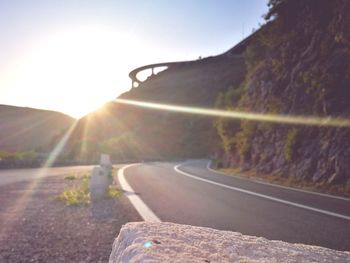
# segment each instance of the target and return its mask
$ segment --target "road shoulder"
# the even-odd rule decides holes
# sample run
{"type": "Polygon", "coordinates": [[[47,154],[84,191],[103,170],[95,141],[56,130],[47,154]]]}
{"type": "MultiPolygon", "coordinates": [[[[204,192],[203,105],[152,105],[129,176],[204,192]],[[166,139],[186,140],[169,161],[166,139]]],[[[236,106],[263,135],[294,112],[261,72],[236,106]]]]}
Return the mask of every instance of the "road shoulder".
{"type": "Polygon", "coordinates": [[[131,221],[140,221],[141,219],[125,196],[115,199],[103,200],[97,211],[103,211],[102,215],[96,214],[96,207],[89,206],[73,207],[66,206],[54,197],[68,187],[73,186],[74,182],[67,180],[62,176],[52,176],[35,180],[15,183],[0,187],[0,198],[1,202],[0,215],[0,262],[22,262],[26,261],[41,262],[107,262],[113,241],[117,236],[122,225],[131,221]]]}

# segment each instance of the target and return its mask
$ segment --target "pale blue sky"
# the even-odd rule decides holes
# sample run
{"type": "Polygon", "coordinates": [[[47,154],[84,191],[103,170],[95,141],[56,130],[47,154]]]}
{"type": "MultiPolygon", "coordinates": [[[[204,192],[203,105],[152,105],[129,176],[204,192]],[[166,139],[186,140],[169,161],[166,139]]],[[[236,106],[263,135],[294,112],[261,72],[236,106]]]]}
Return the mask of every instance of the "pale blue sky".
{"type": "Polygon", "coordinates": [[[149,63],[193,59],[219,54],[227,50],[246,36],[263,21],[262,15],[267,12],[267,0],[177,1],[132,1],[48,0],[36,1],[20,0],[0,1],[0,104],[7,104],[57,110],[79,117],[130,88],[128,72],[134,68],[149,63]],[[79,109],[76,105],[77,100],[81,101],[79,109]]]}

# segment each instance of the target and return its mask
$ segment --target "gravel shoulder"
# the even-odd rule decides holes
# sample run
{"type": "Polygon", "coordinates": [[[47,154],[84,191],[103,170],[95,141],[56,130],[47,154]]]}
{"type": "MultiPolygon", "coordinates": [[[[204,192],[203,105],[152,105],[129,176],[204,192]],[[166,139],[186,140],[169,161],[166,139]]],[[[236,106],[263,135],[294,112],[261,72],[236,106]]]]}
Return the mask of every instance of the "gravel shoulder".
{"type": "Polygon", "coordinates": [[[123,223],[142,220],[124,195],[116,199],[103,200],[98,203],[79,207],[68,207],[54,197],[61,193],[65,188],[74,186],[75,181],[65,180],[63,176],[55,176],[29,181],[15,183],[0,187],[0,262],[107,262],[112,248],[113,241],[117,236],[123,223]]]}

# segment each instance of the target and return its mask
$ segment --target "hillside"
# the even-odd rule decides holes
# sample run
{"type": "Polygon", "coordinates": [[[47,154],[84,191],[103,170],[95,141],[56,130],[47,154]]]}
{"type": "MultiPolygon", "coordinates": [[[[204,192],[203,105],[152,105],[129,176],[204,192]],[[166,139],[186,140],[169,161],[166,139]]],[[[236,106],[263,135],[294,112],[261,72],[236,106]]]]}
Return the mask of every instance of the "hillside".
{"type": "Polygon", "coordinates": [[[68,116],[58,112],[30,108],[5,105],[0,105],[0,151],[28,151],[33,150],[46,151],[50,149],[52,142],[54,142],[56,137],[60,135],[73,123],[74,119],[68,116]]]}
{"type": "MultiPolygon", "coordinates": [[[[326,0],[271,0],[267,23],[249,39],[249,43],[245,43],[235,55],[227,52],[218,56],[172,66],[141,83],[139,87],[122,94],[120,98],[142,101],[191,106],[210,107],[221,107],[222,109],[274,114],[325,117],[350,117],[349,97],[350,67],[350,22],[348,14],[350,10],[350,2],[343,0],[330,1],[326,0]]],[[[76,130],[71,139],[69,152],[71,157],[86,159],[95,158],[97,153],[103,151],[111,154],[115,160],[189,157],[193,158],[208,156],[215,153],[218,163],[225,167],[239,167],[241,171],[253,171],[259,173],[329,184],[349,182],[350,172],[350,132],[348,128],[333,128],[322,126],[291,125],[221,119],[217,119],[213,122],[212,118],[179,113],[165,112],[107,103],[104,108],[81,119],[76,130]]]]}
{"type": "MultiPolygon", "coordinates": [[[[325,0],[272,0],[269,14],[270,22],[261,30],[245,52],[245,59],[247,66],[247,72],[244,82],[239,86],[231,88],[223,97],[221,107],[247,111],[290,115],[350,118],[349,90],[350,78],[350,16],[350,2],[342,0],[329,1],[325,0]]],[[[320,183],[350,183],[350,132],[348,128],[339,128],[281,125],[243,121],[239,123],[220,119],[216,125],[221,138],[222,148],[219,158],[225,167],[239,167],[243,171],[252,171],[320,183]]]]}
{"type": "MultiPolygon", "coordinates": [[[[117,160],[135,158],[139,159],[193,157],[210,156],[216,137],[211,118],[199,117],[198,116],[142,109],[124,105],[119,105],[112,103],[107,103],[104,108],[81,119],[71,141],[71,156],[82,158],[94,158],[94,154],[99,151],[109,152],[117,160]]],[[[174,66],[148,79],[135,88],[121,95],[120,98],[190,106],[213,107],[218,94],[232,85],[236,85],[242,81],[245,69],[243,57],[226,54],[198,60],[191,63],[174,66]]]]}

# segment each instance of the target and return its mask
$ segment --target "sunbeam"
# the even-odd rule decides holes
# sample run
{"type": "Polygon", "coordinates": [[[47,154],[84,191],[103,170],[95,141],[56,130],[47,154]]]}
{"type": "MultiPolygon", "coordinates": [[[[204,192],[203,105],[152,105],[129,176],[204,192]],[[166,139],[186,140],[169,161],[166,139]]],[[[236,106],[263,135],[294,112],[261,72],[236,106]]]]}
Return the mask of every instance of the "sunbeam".
{"type": "MultiPolygon", "coordinates": [[[[20,217],[27,205],[27,203],[31,194],[34,193],[37,186],[39,184],[45,173],[47,168],[51,166],[54,163],[58,156],[62,151],[68,140],[75,129],[77,124],[76,120],[62,137],[50,154],[46,161],[33,180],[31,180],[25,192],[19,197],[14,206],[11,214],[16,218],[20,217]]],[[[5,236],[11,232],[13,228],[12,221],[17,222],[10,218],[6,218],[10,226],[5,229],[0,229],[0,235],[5,236]]]]}
{"type": "Polygon", "coordinates": [[[70,137],[72,133],[75,129],[78,122],[77,120],[76,120],[67,131],[51,152],[44,165],[43,164],[43,168],[46,168],[51,166],[57,158],[58,156],[62,151],[67,142],[70,137]]]}
{"type": "Polygon", "coordinates": [[[131,100],[123,99],[115,99],[114,102],[117,103],[158,110],[169,111],[175,112],[192,114],[209,116],[236,119],[240,119],[263,122],[268,122],[299,125],[318,126],[345,127],[350,127],[350,120],[345,118],[322,117],[312,116],[281,115],[275,114],[269,114],[257,113],[238,111],[228,111],[224,110],[193,107],[176,105],[172,105],[149,102],[131,100]]]}
{"type": "Polygon", "coordinates": [[[83,159],[85,155],[87,152],[87,144],[88,136],[90,125],[90,115],[88,115],[86,116],[86,120],[83,124],[82,131],[81,142],[79,155],[79,159],[83,159]]]}
{"type": "MultiPolygon", "coordinates": [[[[14,125],[19,125],[15,122],[22,122],[23,127],[25,128],[19,129],[17,131],[7,135],[2,138],[0,138],[0,143],[1,143],[10,139],[19,138],[26,135],[26,133],[27,133],[48,121],[53,118],[53,116],[47,117],[48,116],[39,118],[38,116],[34,116],[30,117],[25,120],[20,120],[10,121],[5,124],[1,125],[7,127],[11,125],[16,126],[14,125]]],[[[0,128],[2,128],[1,126],[0,124],[0,128]]]]}

